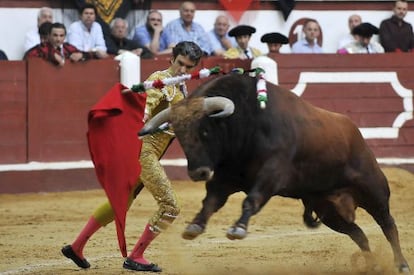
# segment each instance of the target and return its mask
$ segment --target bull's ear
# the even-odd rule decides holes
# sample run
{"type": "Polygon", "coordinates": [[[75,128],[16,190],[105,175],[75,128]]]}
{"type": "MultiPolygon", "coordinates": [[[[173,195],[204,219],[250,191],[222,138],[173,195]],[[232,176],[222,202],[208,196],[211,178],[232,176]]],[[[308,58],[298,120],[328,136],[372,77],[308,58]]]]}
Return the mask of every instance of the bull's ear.
{"type": "Polygon", "coordinates": [[[155,132],[159,130],[159,127],[169,121],[170,108],[168,108],[160,112],[148,121],[146,123],[143,128],[139,131],[138,136],[143,136],[154,133],[155,132]]]}
{"type": "Polygon", "coordinates": [[[217,118],[230,116],[234,111],[235,107],[233,101],[225,97],[217,96],[215,97],[206,97],[204,100],[204,111],[211,117],[217,117],[217,118]]]}

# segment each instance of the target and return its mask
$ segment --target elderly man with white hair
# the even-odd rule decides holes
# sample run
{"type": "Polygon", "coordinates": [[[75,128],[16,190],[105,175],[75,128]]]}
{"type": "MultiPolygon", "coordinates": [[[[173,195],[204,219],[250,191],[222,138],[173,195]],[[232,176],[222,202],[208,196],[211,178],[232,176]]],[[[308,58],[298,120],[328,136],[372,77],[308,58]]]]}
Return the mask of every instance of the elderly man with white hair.
{"type": "Polygon", "coordinates": [[[53,11],[51,8],[47,7],[42,7],[38,12],[37,20],[37,24],[36,27],[27,32],[25,36],[24,48],[24,52],[25,52],[40,43],[39,26],[46,22],[53,22],[53,11]]]}

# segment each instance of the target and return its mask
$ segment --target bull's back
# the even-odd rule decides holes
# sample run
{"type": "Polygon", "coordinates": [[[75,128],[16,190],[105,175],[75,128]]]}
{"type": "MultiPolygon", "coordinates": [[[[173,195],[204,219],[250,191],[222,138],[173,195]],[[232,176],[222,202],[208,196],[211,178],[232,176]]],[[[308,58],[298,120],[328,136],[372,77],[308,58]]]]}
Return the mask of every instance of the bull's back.
{"type": "Polygon", "coordinates": [[[312,190],[315,186],[321,189],[328,189],[336,185],[345,185],[352,184],[354,178],[361,179],[361,184],[382,186],[386,189],[386,181],[371,150],[356,125],[348,116],[323,109],[316,106],[277,86],[274,92],[278,92],[272,100],[277,103],[273,104],[278,108],[278,115],[283,116],[291,123],[289,128],[295,138],[290,145],[295,148],[295,153],[290,160],[292,165],[292,169],[298,176],[293,179],[302,183],[297,184],[299,189],[305,186],[312,190]]]}

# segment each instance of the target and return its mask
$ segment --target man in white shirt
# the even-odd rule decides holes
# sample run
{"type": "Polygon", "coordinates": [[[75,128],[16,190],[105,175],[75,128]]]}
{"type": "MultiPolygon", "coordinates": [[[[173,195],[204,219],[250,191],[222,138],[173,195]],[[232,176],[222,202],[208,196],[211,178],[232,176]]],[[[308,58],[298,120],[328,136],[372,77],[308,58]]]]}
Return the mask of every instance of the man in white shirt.
{"type": "Polygon", "coordinates": [[[37,26],[26,33],[25,37],[24,48],[24,52],[41,43],[40,42],[39,28],[43,23],[48,22],[52,23],[53,21],[53,11],[51,8],[47,7],[43,7],[39,10],[37,18],[37,26]]]}
{"type": "Polygon", "coordinates": [[[74,46],[81,51],[88,52],[92,53],[95,58],[105,58],[108,56],[105,42],[103,34],[102,28],[99,23],[96,22],[96,17],[97,13],[96,8],[93,4],[89,4],[87,3],[81,8],[80,13],[80,20],[77,21],[71,24],[68,30],[68,34],[67,38],[68,42],[74,46]]]}
{"type": "Polygon", "coordinates": [[[355,40],[354,36],[352,33],[353,29],[360,24],[361,24],[362,20],[361,16],[357,14],[352,14],[354,15],[349,16],[348,21],[349,33],[344,36],[339,42],[338,45],[338,49],[341,49],[352,42],[356,41],[355,40]]]}

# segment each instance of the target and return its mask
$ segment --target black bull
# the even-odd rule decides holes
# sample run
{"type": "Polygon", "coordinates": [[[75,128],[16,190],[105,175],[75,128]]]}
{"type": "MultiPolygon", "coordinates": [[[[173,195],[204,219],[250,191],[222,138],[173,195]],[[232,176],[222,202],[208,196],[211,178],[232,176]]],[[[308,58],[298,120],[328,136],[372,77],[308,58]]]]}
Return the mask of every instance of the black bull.
{"type": "Polygon", "coordinates": [[[313,106],[286,89],[267,83],[268,97],[267,108],[261,109],[257,101],[256,78],[239,75],[227,75],[212,80],[202,85],[186,99],[157,115],[141,130],[140,135],[151,133],[165,121],[169,121],[184,152],[188,161],[188,175],[195,181],[206,180],[207,193],[200,211],[183,233],[184,239],[192,239],[203,233],[210,217],[224,205],[231,194],[242,191],[248,195],[243,202],[241,216],[227,232],[227,237],[231,239],[241,239],[246,236],[249,219],[261,209],[273,195],[302,199],[305,208],[303,218],[306,225],[313,228],[321,222],[335,231],[346,234],[364,251],[370,251],[367,237],[355,222],[355,208],[360,207],[366,210],[381,227],[393,250],[395,263],[400,272],[409,272],[409,267],[401,251],[397,229],[389,209],[389,200],[390,192],[387,180],[379,167],[373,154],[365,142],[358,129],[348,117],[313,106]]]}

